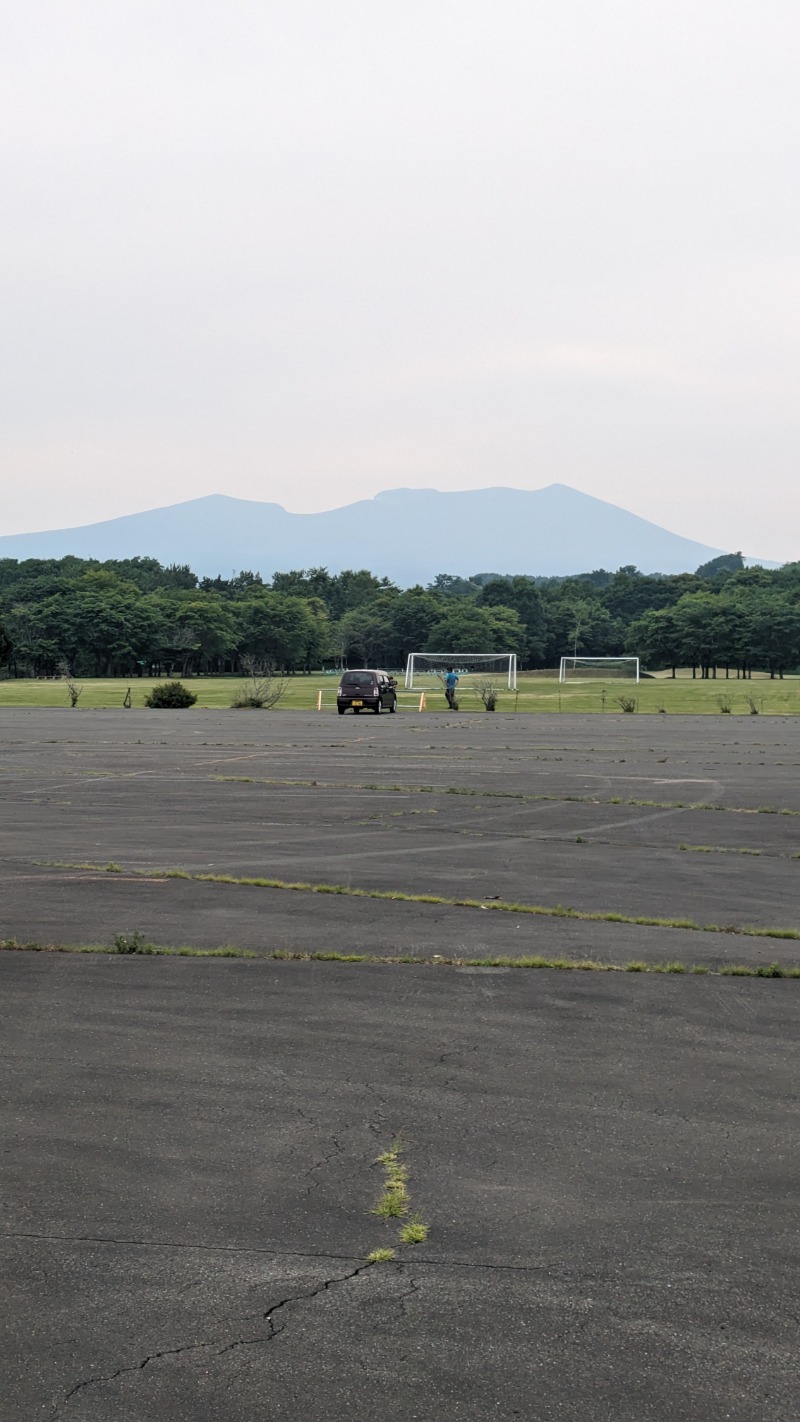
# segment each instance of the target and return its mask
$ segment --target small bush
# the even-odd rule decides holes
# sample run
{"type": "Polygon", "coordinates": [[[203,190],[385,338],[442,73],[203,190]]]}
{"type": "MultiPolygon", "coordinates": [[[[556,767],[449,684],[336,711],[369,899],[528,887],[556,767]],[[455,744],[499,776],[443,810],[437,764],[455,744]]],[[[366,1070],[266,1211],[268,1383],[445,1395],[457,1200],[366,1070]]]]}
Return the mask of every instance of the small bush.
{"type": "Polygon", "coordinates": [[[271,663],[259,661],[244,655],[241,659],[242,668],[248,679],[237,689],[231,702],[232,707],[238,709],[270,709],[278,703],[284,694],[287,686],[286,678],[279,676],[271,663]]]}
{"type": "Polygon", "coordinates": [[[621,696],[615,699],[624,713],[635,713],[638,708],[638,703],[636,698],[628,696],[621,696]]]}
{"type": "Polygon", "coordinates": [[[734,697],[730,695],[720,695],[716,698],[719,708],[721,714],[732,714],[734,697]]]}
{"type": "Polygon", "coordinates": [[[485,678],[474,687],[475,694],[482,704],[486,712],[495,712],[497,708],[499,693],[499,687],[493,679],[489,678],[485,678]]]}
{"type": "Polygon", "coordinates": [[[197,696],[186,688],[180,681],[168,681],[156,684],[145,698],[145,704],[148,708],[159,709],[184,709],[196,704],[197,696]]]}

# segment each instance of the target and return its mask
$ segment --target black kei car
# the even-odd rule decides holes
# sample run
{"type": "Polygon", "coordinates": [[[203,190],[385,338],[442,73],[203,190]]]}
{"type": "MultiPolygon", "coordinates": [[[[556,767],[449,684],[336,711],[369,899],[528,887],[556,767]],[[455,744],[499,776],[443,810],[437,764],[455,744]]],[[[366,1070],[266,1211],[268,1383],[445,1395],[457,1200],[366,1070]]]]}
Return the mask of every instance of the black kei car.
{"type": "Polygon", "coordinates": [[[337,709],[340,716],[350,707],[356,715],[362,710],[369,710],[379,715],[385,709],[392,713],[397,711],[397,683],[389,673],[378,669],[355,669],[346,671],[342,674],[337,693],[337,709]]]}

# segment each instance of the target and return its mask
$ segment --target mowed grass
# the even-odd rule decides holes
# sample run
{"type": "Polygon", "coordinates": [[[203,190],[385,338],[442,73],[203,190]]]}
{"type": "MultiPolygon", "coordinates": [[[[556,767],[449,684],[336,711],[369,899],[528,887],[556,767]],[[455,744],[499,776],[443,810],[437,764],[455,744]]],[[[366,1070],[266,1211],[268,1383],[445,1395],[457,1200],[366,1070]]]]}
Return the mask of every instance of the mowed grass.
{"type": "MultiPolygon", "coordinates": [[[[750,698],[761,715],[800,715],[800,676],[773,680],[763,675],[746,682],[723,679],[703,681],[682,673],[675,680],[660,677],[644,680],[637,686],[628,679],[595,679],[558,685],[557,677],[540,674],[520,676],[518,693],[501,691],[498,704],[499,713],[588,713],[624,715],[617,698],[636,698],[638,714],[699,714],[722,715],[718,698],[725,697],[732,701],[731,715],[751,715],[750,698]]],[[[133,708],[143,708],[145,696],[156,682],[150,678],[88,679],[82,680],[83,690],[76,710],[123,708],[123,701],[130,684],[133,708]]],[[[70,712],[66,688],[60,681],[0,680],[0,707],[41,708],[61,707],[70,712]]],[[[286,691],[276,710],[316,710],[319,691],[323,693],[323,714],[335,715],[337,676],[315,674],[288,678],[286,691]]],[[[206,709],[229,708],[241,677],[191,677],[185,681],[198,698],[193,714],[206,709]]],[[[418,714],[420,691],[426,691],[426,711],[448,714],[440,686],[429,682],[407,693],[399,686],[401,714],[418,714]]],[[[459,714],[486,714],[473,689],[477,679],[464,676],[459,687],[459,714]]],[[[239,717],[265,714],[250,710],[231,711],[239,717]]]]}

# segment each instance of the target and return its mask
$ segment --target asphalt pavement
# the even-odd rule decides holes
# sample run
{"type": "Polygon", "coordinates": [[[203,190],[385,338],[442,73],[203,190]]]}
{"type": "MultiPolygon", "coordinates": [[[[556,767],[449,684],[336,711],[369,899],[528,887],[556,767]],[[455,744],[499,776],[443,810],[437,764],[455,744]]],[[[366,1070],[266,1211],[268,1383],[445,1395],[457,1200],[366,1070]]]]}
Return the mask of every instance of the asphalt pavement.
{"type": "Polygon", "coordinates": [[[798,980],[695,975],[537,971],[437,964],[434,957],[540,956],[707,966],[800,962],[797,938],[746,934],[749,927],[796,933],[800,850],[797,723],[783,718],[457,715],[340,718],[322,713],[75,711],[0,711],[0,940],[79,948],[139,932],[156,945],[251,949],[255,960],[0,951],[3,1291],[0,1391],[5,1422],[378,1422],[506,1422],[793,1422],[798,1414],[798,980]],[[373,1210],[382,1188],[378,1154],[402,1137],[412,1206],[430,1232],[414,1247],[373,1210]],[[402,962],[275,961],[271,953],[353,952],[402,962]],[[274,878],[273,887],[201,881],[198,875],[274,878]]]}
{"type": "Polygon", "coordinates": [[[795,722],[783,718],[570,716],[415,716],[340,718],[323,713],[89,712],[0,712],[0,785],[5,813],[0,828],[0,937],[73,944],[109,941],[119,932],[139,931],[164,945],[241,946],[267,951],[296,944],[309,951],[378,949],[382,953],[555,953],[704,963],[800,961],[798,940],[709,934],[624,921],[651,918],[729,928],[796,929],[800,859],[800,747],[795,722]],[[518,903],[599,916],[596,922],[517,916],[420,903],[392,907],[351,897],[346,904],[307,893],[183,884],[158,876],[162,869],[319,883],[359,890],[518,903]],[[90,867],[111,862],[121,873],[112,885],[90,867]]]}
{"type": "Polygon", "coordinates": [[[789,981],[464,971],[452,968],[2,954],[0,958],[5,1076],[3,1096],[4,1268],[3,1417],[15,1422],[58,1417],[63,1422],[249,1422],[255,1417],[312,1421],[510,1418],[579,1422],[789,1422],[797,1416],[797,1012],[795,985],[789,981]],[[413,1208],[429,1226],[428,1239],[414,1247],[398,1244],[396,1224],[371,1213],[382,1186],[377,1154],[401,1136],[413,1208]],[[371,1250],[390,1247],[395,1260],[369,1264],[371,1250]]]}

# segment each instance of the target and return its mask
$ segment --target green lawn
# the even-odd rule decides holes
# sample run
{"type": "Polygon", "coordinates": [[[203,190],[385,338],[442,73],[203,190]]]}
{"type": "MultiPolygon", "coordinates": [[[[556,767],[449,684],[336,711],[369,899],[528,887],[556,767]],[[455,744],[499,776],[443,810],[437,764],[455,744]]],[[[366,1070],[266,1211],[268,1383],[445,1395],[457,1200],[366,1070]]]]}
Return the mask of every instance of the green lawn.
{"type": "MultiPolygon", "coordinates": [[[[765,676],[747,682],[732,680],[701,681],[682,674],[675,680],[659,677],[642,681],[638,687],[629,680],[595,680],[559,685],[556,676],[520,675],[518,695],[501,691],[498,708],[501,712],[564,712],[622,714],[617,697],[635,697],[639,713],[708,714],[721,714],[719,698],[730,698],[733,714],[750,714],[749,697],[764,714],[800,714],[800,676],[772,681],[765,676]]],[[[0,680],[0,707],[69,707],[65,686],[59,681],[0,680]]],[[[319,690],[323,691],[323,710],[330,715],[335,707],[336,676],[315,675],[290,677],[285,694],[277,709],[316,709],[319,690]]],[[[121,708],[129,682],[124,679],[85,679],[78,709],[121,708]]],[[[199,677],[186,681],[199,699],[195,709],[228,707],[241,679],[234,677],[199,677]]],[[[463,677],[459,688],[460,712],[484,712],[470,684],[470,677],[463,677]]],[[[130,683],[133,706],[141,708],[153,680],[136,678],[130,683]]],[[[440,686],[425,686],[427,711],[446,710],[440,686]]],[[[420,691],[405,693],[400,685],[401,710],[417,712],[420,691]]],[[[240,710],[239,715],[257,714],[240,710]]]]}

